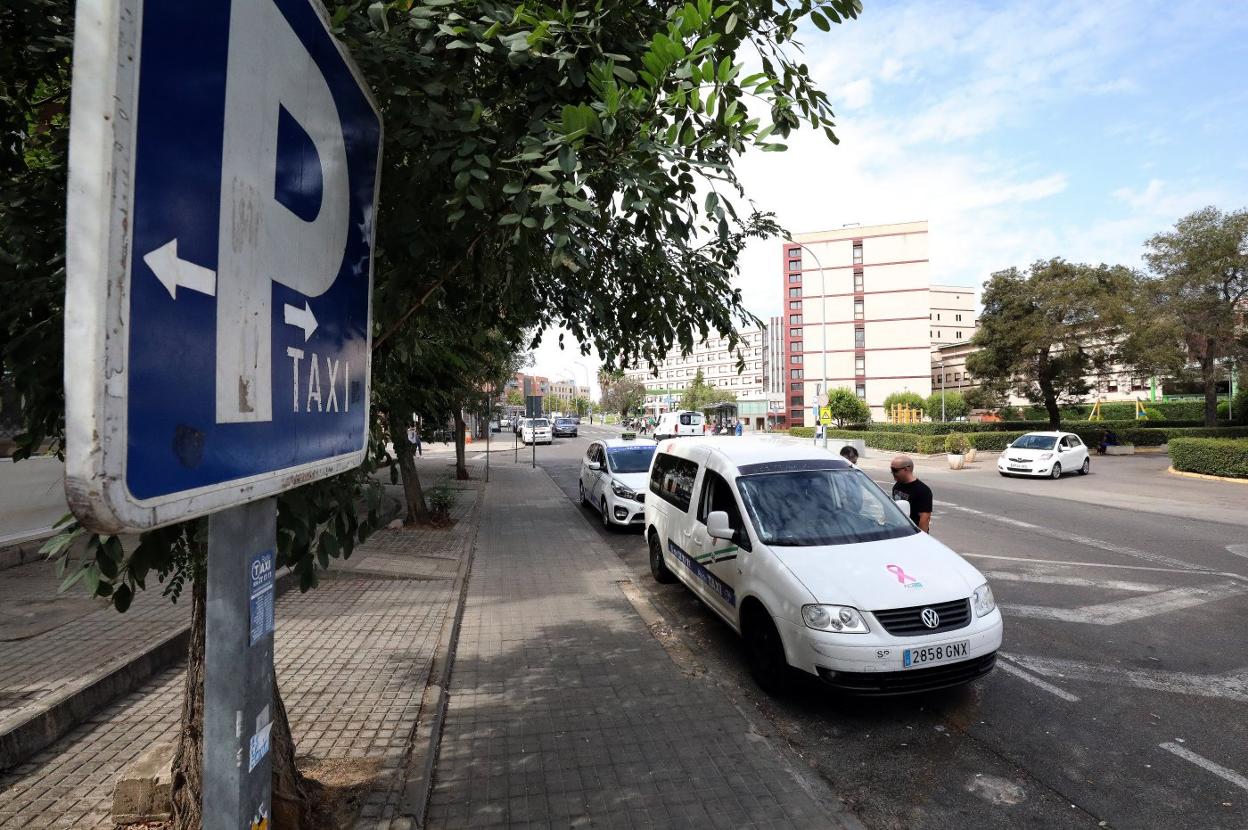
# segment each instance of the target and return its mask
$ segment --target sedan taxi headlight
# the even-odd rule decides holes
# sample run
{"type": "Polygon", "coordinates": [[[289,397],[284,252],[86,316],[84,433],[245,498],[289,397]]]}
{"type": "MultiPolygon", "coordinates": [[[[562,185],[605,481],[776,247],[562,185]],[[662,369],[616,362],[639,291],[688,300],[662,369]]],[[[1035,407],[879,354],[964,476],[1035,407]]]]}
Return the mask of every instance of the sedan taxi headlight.
{"type": "Polygon", "coordinates": [[[1047,453],[1043,453],[1039,456],[1039,460],[1047,460],[1053,458],[1053,453],[1049,452],[1045,452],[1047,453]]]}
{"type": "Polygon", "coordinates": [[[841,633],[867,633],[871,631],[861,613],[853,607],[829,605],[803,605],[802,614],[805,624],[812,629],[841,633]]]}
{"type": "Polygon", "coordinates": [[[973,592],[971,601],[977,617],[981,617],[986,615],[995,609],[996,605],[993,593],[988,583],[984,583],[973,592]]]}
{"type": "Polygon", "coordinates": [[[612,482],[611,489],[616,496],[626,499],[634,499],[636,494],[633,490],[617,482],[612,482]]]}

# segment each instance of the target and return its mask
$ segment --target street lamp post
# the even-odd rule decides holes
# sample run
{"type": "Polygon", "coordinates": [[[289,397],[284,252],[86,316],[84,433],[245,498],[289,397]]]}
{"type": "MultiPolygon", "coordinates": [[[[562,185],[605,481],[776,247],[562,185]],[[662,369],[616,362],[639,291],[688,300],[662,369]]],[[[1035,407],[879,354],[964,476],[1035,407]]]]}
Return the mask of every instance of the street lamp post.
{"type": "Polygon", "coordinates": [[[946,422],[945,393],[945,367],[943,351],[940,355],[941,391],[941,400],[942,416],[941,421],[946,422]]]}
{"type": "MultiPolygon", "coordinates": [[[[828,393],[827,358],[828,345],[827,340],[826,275],[820,260],[814,250],[802,242],[795,242],[800,248],[810,253],[820,273],[821,348],[821,383],[817,386],[816,395],[816,412],[819,412],[819,395],[828,393]]],[[[827,433],[826,426],[823,432],[823,448],[827,448],[827,433]]],[[[817,423],[821,420],[816,416],[817,423]]],[[[805,373],[803,364],[803,378],[805,373]]]]}

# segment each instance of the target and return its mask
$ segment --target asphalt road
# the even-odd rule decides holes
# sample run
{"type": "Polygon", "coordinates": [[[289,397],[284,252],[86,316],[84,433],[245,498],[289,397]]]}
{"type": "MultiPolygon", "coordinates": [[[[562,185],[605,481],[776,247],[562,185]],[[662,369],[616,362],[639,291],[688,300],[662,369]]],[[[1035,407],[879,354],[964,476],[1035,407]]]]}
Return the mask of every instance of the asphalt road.
{"type": "MultiPolygon", "coordinates": [[[[1229,519],[1227,523],[1182,516],[1185,510],[1157,494],[1180,488],[1156,461],[1113,468],[1094,462],[1093,476],[1058,481],[998,481],[988,468],[961,478],[919,464],[938,499],[932,533],[988,574],[1007,623],[1001,658],[994,674],[965,689],[879,702],[832,696],[812,680],[782,700],[759,693],[748,676],[736,634],[679,585],[659,585],[650,578],[641,533],[599,529],[706,673],[728,695],[761,713],[772,726],[772,739],[786,742],[831,784],[863,822],[871,828],[952,828],[979,827],[1248,828],[1248,545],[1241,504],[1248,508],[1248,487],[1216,484],[1186,512],[1229,519]]],[[[574,503],[580,458],[590,439],[617,431],[583,425],[581,437],[538,448],[538,462],[574,503]]],[[[886,478],[886,459],[872,458],[863,465],[878,482],[886,478]]],[[[598,515],[590,508],[585,518],[598,526],[598,515]]]]}

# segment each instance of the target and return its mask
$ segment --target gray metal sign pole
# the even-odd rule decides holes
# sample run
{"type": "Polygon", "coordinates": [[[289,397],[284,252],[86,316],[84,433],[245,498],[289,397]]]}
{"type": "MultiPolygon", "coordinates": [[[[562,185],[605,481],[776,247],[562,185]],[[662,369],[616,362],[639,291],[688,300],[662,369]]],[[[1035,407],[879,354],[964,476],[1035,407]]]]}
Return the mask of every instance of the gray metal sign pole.
{"type": "Polygon", "coordinates": [[[209,516],[204,717],[203,830],[248,830],[257,826],[271,827],[271,754],[269,750],[273,693],[273,634],[276,521],[276,499],[270,498],[217,512],[209,516]]]}

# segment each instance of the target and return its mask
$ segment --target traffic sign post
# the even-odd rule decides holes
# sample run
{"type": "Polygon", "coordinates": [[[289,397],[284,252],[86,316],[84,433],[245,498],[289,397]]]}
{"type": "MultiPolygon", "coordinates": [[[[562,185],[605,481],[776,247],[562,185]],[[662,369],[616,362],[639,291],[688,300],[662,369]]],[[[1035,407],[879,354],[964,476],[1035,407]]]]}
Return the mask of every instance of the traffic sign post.
{"type": "Polygon", "coordinates": [[[267,827],[270,822],[269,732],[272,714],[272,642],[277,493],[353,468],[362,462],[368,440],[372,267],[382,133],[379,110],[354,62],[333,36],[318,0],[235,0],[206,4],[127,0],[79,0],[76,11],[69,165],[65,317],[66,491],[71,509],[87,529],[103,533],[142,531],[210,514],[206,624],[203,813],[205,830],[267,827]]]}

